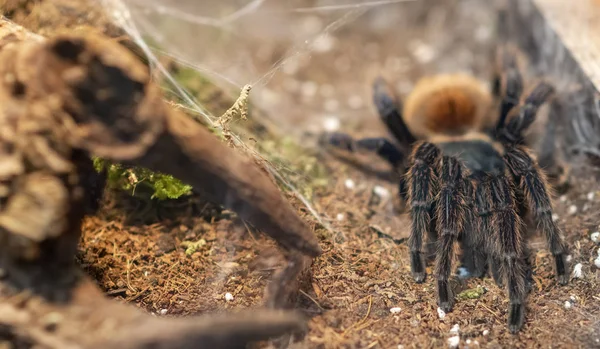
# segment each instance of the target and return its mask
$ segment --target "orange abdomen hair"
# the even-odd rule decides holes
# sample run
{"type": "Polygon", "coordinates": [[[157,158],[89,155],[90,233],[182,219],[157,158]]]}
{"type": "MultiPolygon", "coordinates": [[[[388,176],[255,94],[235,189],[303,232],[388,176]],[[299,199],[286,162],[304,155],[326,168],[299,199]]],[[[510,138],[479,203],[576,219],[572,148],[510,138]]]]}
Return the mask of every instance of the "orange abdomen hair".
{"type": "Polygon", "coordinates": [[[494,115],[490,111],[492,99],[490,94],[480,80],[465,74],[449,74],[445,75],[438,75],[421,79],[404,102],[403,117],[407,126],[414,135],[419,138],[427,138],[437,134],[458,135],[473,131],[478,131],[493,124],[494,115]]]}

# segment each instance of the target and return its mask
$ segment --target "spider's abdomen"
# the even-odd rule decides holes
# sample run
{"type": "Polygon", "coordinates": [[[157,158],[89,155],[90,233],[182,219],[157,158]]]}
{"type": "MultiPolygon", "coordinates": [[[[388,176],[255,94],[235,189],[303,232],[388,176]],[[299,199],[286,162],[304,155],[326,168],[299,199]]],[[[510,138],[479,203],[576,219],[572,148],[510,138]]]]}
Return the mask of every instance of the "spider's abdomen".
{"type": "Polygon", "coordinates": [[[418,138],[427,138],[432,135],[439,134],[453,135],[464,134],[470,131],[480,131],[491,124],[490,116],[491,96],[480,80],[465,74],[442,74],[421,79],[406,99],[404,104],[403,113],[404,120],[411,132],[418,138]]]}
{"type": "Polygon", "coordinates": [[[483,174],[499,175],[504,173],[505,167],[503,157],[491,143],[483,140],[463,140],[461,141],[442,142],[437,144],[444,155],[453,157],[459,160],[473,175],[477,176],[483,174]]]}

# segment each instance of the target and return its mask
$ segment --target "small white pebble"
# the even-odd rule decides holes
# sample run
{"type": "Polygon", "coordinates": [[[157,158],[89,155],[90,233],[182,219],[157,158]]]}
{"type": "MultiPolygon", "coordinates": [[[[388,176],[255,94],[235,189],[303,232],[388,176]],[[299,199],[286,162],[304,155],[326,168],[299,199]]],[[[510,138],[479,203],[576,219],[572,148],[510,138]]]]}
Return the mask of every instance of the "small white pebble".
{"type": "Polygon", "coordinates": [[[579,263],[575,265],[573,269],[572,276],[574,278],[583,278],[582,264],[580,263],[579,263]]]}
{"type": "Polygon", "coordinates": [[[401,308],[399,307],[392,307],[394,308],[390,308],[390,312],[393,314],[397,314],[401,312],[401,308]]]}
{"type": "Polygon", "coordinates": [[[339,221],[343,221],[345,217],[343,213],[339,213],[338,215],[337,213],[336,219],[339,221]]]}
{"type": "Polygon", "coordinates": [[[592,241],[596,243],[600,243],[600,232],[595,232],[593,233],[592,233],[590,237],[592,241]]]}
{"type": "Polygon", "coordinates": [[[458,333],[460,329],[460,328],[459,324],[456,324],[451,328],[450,333],[453,334],[458,334],[458,333]]]}
{"type": "Polygon", "coordinates": [[[340,129],[340,120],[336,117],[328,117],[324,119],[323,123],[323,127],[325,131],[330,132],[334,132],[340,129]]]}
{"type": "Polygon", "coordinates": [[[594,261],[595,266],[600,269],[600,248],[598,251],[598,256],[594,261]]]}
{"type": "Polygon", "coordinates": [[[168,312],[168,310],[166,309],[161,309],[159,312],[160,315],[166,315],[168,312]]]}
{"type": "Polygon", "coordinates": [[[571,302],[575,302],[576,301],[576,297],[573,295],[571,295],[570,298],[571,302]]]}
{"type": "Polygon", "coordinates": [[[351,189],[353,189],[355,186],[355,182],[351,179],[347,179],[346,178],[345,183],[346,188],[351,189]]]}
{"type": "Polygon", "coordinates": [[[373,189],[373,193],[374,193],[378,196],[385,199],[386,197],[387,199],[390,195],[390,194],[389,190],[381,186],[375,186],[373,189]]]}
{"type": "Polygon", "coordinates": [[[567,201],[567,197],[566,195],[562,195],[561,197],[560,195],[559,201],[564,203],[565,202],[567,201]]]}
{"type": "Polygon", "coordinates": [[[486,331],[485,329],[482,333],[484,337],[485,336],[489,335],[490,331],[486,329],[486,331]]]}
{"type": "Polygon", "coordinates": [[[567,255],[566,258],[566,262],[571,262],[572,258],[572,255],[567,255]]]}
{"type": "Polygon", "coordinates": [[[472,343],[471,339],[467,339],[466,341],[466,345],[467,343],[468,345],[472,343]]]}
{"type": "Polygon", "coordinates": [[[397,349],[404,349],[405,348],[404,345],[399,345],[398,344],[397,349]]]}
{"type": "Polygon", "coordinates": [[[576,214],[578,209],[576,205],[571,205],[570,207],[569,205],[568,212],[571,216],[572,215],[576,214]]]}
{"type": "Polygon", "coordinates": [[[439,306],[437,309],[439,319],[441,320],[445,320],[444,319],[446,315],[446,314],[439,306]]]}
{"type": "Polygon", "coordinates": [[[565,309],[570,309],[572,307],[572,303],[571,302],[567,300],[568,301],[565,301],[564,305],[565,309]]]}
{"type": "Polygon", "coordinates": [[[233,301],[234,298],[232,294],[230,293],[226,293],[225,296],[225,300],[228,301],[233,301]]]}
{"type": "Polygon", "coordinates": [[[321,52],[321,53],[330,51],[334,47],[336,42],[334,37],[328,34],[326,34],[318,37],[312,42],[311,47],[312,50],[317,52],[321,52]]]}
{"type": "Polygon", "coordinates": [[[595,194],[595,192],[589,192],[587,195],[587,199],[590,201],[594,200],[595,194]]]}
{"type": "Polygon", "coordinates": [[[453,336],[449,338],[447,340],[449,348],[457,348],[460,342],[460,337],[458,336],[453,336]]]}
{"type": "Polygon", "coordinates": [[[464,279],[469,278],[471,274],[470,273],[467,268],[461,267],[459,267],[458,270],[458,274],[459,278],[464,279]]]}
{"type": "Polygon", "coordinates": [[[552,214],[552,218],[553,222],[555,222],[559,220],[559,218],[558,214],[552,214]]]}

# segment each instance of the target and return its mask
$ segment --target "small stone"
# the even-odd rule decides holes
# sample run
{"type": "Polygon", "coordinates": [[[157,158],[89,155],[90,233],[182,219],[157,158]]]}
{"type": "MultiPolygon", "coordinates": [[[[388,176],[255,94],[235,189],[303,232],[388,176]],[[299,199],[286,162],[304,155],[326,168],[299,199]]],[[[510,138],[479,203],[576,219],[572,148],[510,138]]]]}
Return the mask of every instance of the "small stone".
{"type": "Polygon", "coordinates": [[[351,179],[346,179],[345,181],[345,185],[347,189],[353,189],[355,186],[355,182],[351,179]]]}
{"type": "Polygon", "coordinates": [[[599,242],[600,244],[600,232],[596,232],[592,233],[590,237],[593,242],[598,244],[599,242]]]}
{"type": "Polygon", "coordinates": [[[559,199],[559,201],[564,203],[565,202],[567,201],[567,196],[565,195],[561,195],[559,199]]]}
{"type": "Polygon", "coordinates": [[[572,303],[571,302],[567,300],[568,301],[565,301],[564,305],[565,309],[570,309],[572,307],[572,303]]]}
{"type": "Polygon", "coordinates": [[[397,349],[405,349],[404,345],[399,345],[398,344],[397,349]]]}
{"type": "Polygon", "coordinates": [[[558,214],[552,214],[552,218],[553,222],[555,222],[559,220],[559,218],[558,214]]]}
{"type": "Polygon", "coordinates": [[[576,205],[571,205],[570,207],[569,205],[568,212],[571,216],[572,215],[576,214],[578,209],[576,205]]]}
{"type": "Polygon", "coordinates": [[[323,127],[325,131],[330,132],[334,132],[340,129],[340,122],[339,118],[335,117],[328,117],[324,119],[323,123],[323,127]]]}
{"type": "Polygon", "coordinates": [[[439,306],[437,309],[439,319],[441,320],[445,320],[444,319],[446,315],[446,314],[439,306]]]}
{"type": "Polygon", "coordinates": [[[334,37],[328,34],[323,34],[325,35],[321,35],[314,40],[311,45],[311,49],[317,52],[323,53],[332,50],[335,45],[336,41],[334,37]]]}
{"type": "Polygon", "coordinates": [[[486,331],[485,329],[482,333],[483,336],[485,336],[489,335],[490,331],[486,329],[486,331]]]}
{"type": "Polygon", "coordinates": [[[457,271],[458,271],[458,274],[459,278],[464,279],[468,279],[471,275],[468,269],[464,267],[459,267],[457,271]]]}
{"type": "Polygon", "coordinates": [[[387,198],[391,195],[390,194],[389,190],[381,186],[375,186],[373,189],[373,193],[383,199],[387,198]]]}
{"type": "Polygon", "coordinates": [[[590,201],[594,200],[595,196],[595,192],[589,192],[587,195],[587,199],[590,201]]]}
{"type": "Polygon", "coordinates": [[[390,308],[390,312],[393,314],[397,314],[401,312],[401,308],[399,307],[392,307],[394,308],[390,308]]]}
{"type": "Polygon", "coordinates": [[[340,214],[337,214],[336,219],[339,221],[343,221],[345,217],[346,216],[342,213],[338,213],[340,214]]]}
{"type": "Polygon", "coordinates": [[[571,262],[572,258],[572,255],[567,255],[566,258],[566,262],[571,262]]]}
{"type": "Polygon", "coordinates": [[[457,348],[460,342],[460,337],[458,336],[453,336],[449,338],[447,340],[449,348],[457,348]]]}
{"type": "Polygon", "coordinates": [[[225,300],[229,302],[232,301],[233,301],[234,298],[232,294],[230,293],[226,293],[225,296],[225,300]]]}
{"type": "Polygon", "coordinates": [[[468,345],[472,343],[471,339],[467,339],[466,341],[466,345],[467,343],[468,345]]]}
{"type": "Polygon", "coordinates": [[[159,312],[159,314],[164,316],[165,315],[169,312],[168,311],[167,309],[161,309],[159,312]]]}
{"type": "Polygon", "coordinates": [[[579,263],[575,265],[573,269],[572,276],[574,278],[583,278],[582,264],[580,263],[579,263]]]}
{"type": "Polygon", "coordinates": [[[598,249],[598,256],[594,261],[595,266],[600,269],[600,249],[598,249]]]}
{"type": "Polygon", "coordinates": [[[460,329],[460,328],[459,324],[456,324],[451,328],[450,333],[453,334],[458,334],[460,329]]]}

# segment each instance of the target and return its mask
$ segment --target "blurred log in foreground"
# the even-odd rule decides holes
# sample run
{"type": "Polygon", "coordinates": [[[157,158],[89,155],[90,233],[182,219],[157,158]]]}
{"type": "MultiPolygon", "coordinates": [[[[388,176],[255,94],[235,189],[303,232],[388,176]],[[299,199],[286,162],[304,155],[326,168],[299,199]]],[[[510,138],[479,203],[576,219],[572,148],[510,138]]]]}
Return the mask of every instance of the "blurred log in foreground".
{"type": "Polygon", "coordinates": [[[47,40],[29,33],[9,21],[1,20],[0,25],[0,221],[0,339],[28,347],[57,348],[103,347],[138,348],[238,347],[252,340],[258,340],[300,329],[303,322],[293,313],[263,310],[254,315],[170,320],[152,318],[131,307],[106,300],[75,265],[74,258],[81,231],[81,221],[91,201],[89,179],[96,176],[89,155],[171,174],[201,190],[208,198],[229,208],[276,240],[285,250],[290,261],[288,266],[276,276],[269,288],[267,304],[274,308],[283,306],[295,278],[320,251],[316,237],[281,194],[269,177],[252,161],[230,149],[203,127],[164,104],[158,87],[150,81],[147,69],[128,50],[111,40],[98,36],[61,35],[47,40]]]}

